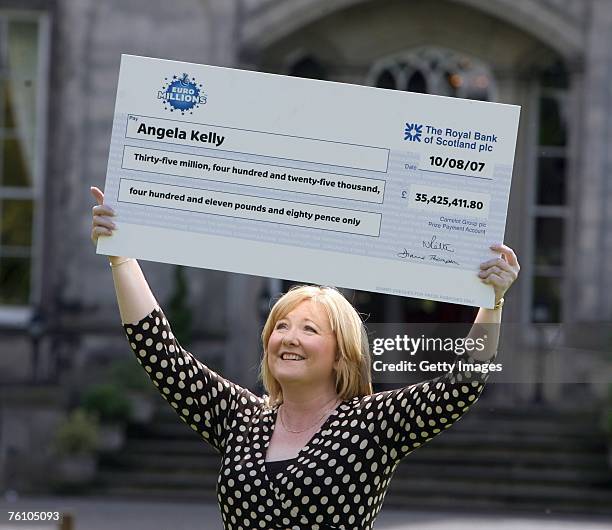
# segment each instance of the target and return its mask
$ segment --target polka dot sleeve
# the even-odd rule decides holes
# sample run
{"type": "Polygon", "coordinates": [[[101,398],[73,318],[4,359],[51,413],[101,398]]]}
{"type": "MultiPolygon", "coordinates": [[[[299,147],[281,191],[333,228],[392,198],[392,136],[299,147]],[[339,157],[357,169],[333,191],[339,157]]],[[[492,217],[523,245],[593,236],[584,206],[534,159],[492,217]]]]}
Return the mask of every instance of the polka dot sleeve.
{"type": "Polygon", "coordinates": [[[455,363],[454,369],[441,377],[399,389],[377,393],[364,399],[371,401],[366,414],[371,433],[382,449],[394,459],[402,458],[433,438],[456,422],[480,396],[488,375],[478,369],[494,360],[482,362],[466,357],[461,359],[461,363],[455,363]]]}
{"type": "Polygon", "coordinates": [[[232,419],[237,413],[248,415],[261,406],[262,400],[247,390],[225,379],[203,364],[190,353],[183,349],[172,332],[168,322],[160,308],[157,308],[137,323],[124,325],[125,332],[138,361],[143,367],[162,396],[176,411],[180,418],[222,454],[225,450],[232,419]]]}

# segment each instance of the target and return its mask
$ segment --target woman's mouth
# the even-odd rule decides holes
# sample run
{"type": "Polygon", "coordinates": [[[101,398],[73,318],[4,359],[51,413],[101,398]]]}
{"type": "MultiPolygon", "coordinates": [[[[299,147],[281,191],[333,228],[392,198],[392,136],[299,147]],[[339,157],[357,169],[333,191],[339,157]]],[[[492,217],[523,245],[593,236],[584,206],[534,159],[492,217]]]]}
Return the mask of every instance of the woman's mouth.
{"type": "Polygon", "coordinates": [[[281,354],[281,358],[282,360],[295,361],[301,361],[305,359],[304,357],[298,354],[292,353],[283,353],[281,354]]]}

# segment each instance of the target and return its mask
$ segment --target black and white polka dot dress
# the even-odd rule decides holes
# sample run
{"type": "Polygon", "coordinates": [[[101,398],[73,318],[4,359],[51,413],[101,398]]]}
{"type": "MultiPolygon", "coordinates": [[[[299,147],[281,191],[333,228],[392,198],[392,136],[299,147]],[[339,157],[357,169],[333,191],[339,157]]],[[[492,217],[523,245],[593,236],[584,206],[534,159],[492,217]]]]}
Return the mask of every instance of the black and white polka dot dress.
{"type": "Polygon", "coordinates": [[[278,409],[266,406],[264,399],[225,379],[204,365],[178,344],[160,308],[156,309],[137,324],[124,325],[125,331],[138,360],[162,395],[176,410],[180,418],[222,454],[222,464],[217,485],[217,494],[224,526],[227,530],[282,529],[319,530],[336,529],[371,529],[380,510],[392,476],[401,459],[451,425],[474,403],[482,390],[484,376],[468,373],[449,373],[437,379],[400,389],[382,392],[342,402],[328,418],[317,433],[283,471],[273,474],[265,462],[265,455],[275,425],[278,409]]]}

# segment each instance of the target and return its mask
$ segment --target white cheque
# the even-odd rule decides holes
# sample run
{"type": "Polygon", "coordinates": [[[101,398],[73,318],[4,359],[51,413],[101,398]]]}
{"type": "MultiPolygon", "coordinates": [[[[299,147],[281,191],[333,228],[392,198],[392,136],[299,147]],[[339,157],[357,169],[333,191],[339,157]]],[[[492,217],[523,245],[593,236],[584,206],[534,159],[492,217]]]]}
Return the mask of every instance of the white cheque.
{"type": "Polygon", "coordinates": [[[118,229],[112,238],[99,238],[98,253],[136,258],[478,306],[493,307],[494,290],[477,279],[479,263],[494,256],[488,246],[503,240],[520,108],[516,106],[425,95],[126,55],[122,56],[105,189],[107,202],[116,210],[118,229]]]}

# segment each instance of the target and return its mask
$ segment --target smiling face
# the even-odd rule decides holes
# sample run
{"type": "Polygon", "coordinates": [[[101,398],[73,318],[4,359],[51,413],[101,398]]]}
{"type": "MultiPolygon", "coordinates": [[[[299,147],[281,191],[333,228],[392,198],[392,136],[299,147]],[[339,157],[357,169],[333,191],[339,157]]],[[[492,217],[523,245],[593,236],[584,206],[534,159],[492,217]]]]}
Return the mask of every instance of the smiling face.
{"type": "Polygon", "coordinates": [[[282,318],[277,321],[269,338],[267,350],[267,361],[269,369],[273,376],[281,385],[298,383],[320,388],[322,384],[330,384],[335,389],[335,374],[337,350],[336,338],[329,321],[326,311],[319,305],[311,300],[305,300],[282,318]]]}

